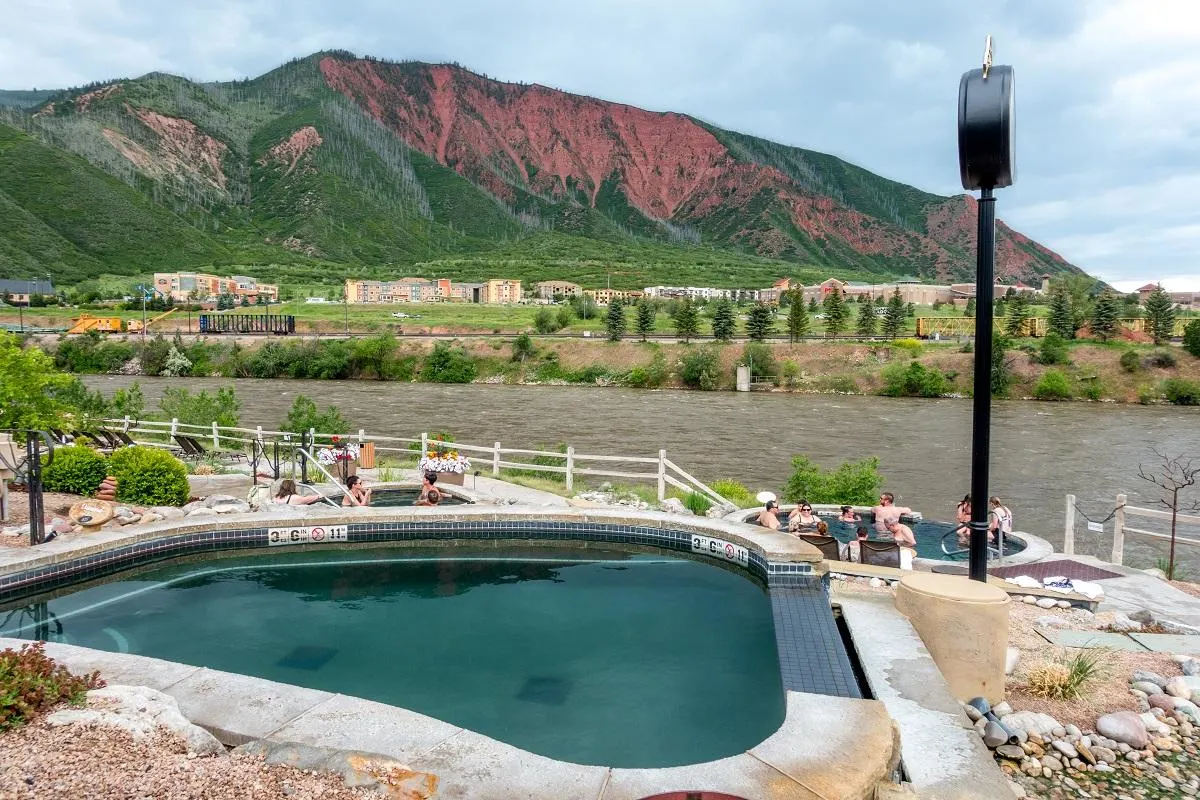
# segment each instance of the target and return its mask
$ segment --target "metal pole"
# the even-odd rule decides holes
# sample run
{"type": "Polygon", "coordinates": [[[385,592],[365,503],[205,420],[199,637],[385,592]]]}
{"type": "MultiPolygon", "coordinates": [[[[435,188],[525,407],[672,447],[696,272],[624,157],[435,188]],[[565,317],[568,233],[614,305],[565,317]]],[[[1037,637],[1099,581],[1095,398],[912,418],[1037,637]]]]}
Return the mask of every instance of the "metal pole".
{"type": "Polygon", "coordinates": [[[978,205],[976,306],[976,332],[973,391],[970,548],[969,561],[969,578],[986,583],[987,577],[987,549],[989,504],[988,486],[990,451],[991,378],[993,335],[993,297],[995,241],[995,202],[992,188],[984,187],[978,205]]]}

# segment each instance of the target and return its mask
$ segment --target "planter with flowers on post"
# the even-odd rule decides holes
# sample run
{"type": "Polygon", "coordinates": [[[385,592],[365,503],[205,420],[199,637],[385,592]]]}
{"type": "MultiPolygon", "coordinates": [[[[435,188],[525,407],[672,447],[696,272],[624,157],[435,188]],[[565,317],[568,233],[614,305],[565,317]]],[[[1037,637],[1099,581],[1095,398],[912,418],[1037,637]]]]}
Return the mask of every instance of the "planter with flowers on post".
{"type": "Polygon", "coordinates": [[[359,445],[352,441],[341,441],[339,436],[331,436],[331,446],[317,450],[317,461],[322,466],[344,482],[351,476],[356,475],[357,461],[359,454],[359,445]]]}

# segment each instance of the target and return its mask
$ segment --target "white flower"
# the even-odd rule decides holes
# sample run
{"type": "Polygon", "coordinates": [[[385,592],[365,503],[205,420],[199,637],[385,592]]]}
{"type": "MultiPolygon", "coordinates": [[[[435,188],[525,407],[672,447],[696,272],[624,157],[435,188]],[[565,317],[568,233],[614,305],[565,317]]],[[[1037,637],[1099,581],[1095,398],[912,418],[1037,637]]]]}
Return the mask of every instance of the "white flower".
{"type": "Polygon", "coordinates": [[[470,469],[470,462],[468,458],[460,455],[455,458],[442,457],[436,458],[431,458],[424,456],[418,461],[418,472],[443,472],[464,473],[470,469]]]}

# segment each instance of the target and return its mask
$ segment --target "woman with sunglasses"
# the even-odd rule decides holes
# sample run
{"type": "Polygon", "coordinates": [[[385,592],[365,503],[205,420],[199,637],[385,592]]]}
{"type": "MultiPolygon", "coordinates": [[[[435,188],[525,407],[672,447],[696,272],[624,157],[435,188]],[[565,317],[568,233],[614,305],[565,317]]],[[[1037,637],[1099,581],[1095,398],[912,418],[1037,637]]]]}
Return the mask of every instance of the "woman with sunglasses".
{"type": "Polygon", "coordinates": [[[801,501],[792,512],[788,519],[788,531],[794,533],[816,533],[820,520],[813,514],[811,505],[805,501],[801,501]]]}

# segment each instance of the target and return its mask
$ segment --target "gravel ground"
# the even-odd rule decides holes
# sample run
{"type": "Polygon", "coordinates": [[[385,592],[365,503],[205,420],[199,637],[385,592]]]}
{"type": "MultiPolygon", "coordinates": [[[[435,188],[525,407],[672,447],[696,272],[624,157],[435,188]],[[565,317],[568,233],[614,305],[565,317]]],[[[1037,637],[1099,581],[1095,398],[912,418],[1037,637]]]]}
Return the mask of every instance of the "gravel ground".
{"type": "MultiPolygon", "coordinates": [[[[0,524],[0,528],[20,526],[27,526],[29,519],[28,495],[23,492],[9,491],[10,519],[0,524]]],[[[55,515],[66,516],[71,505],[86,498],[74,495],[45,492],[43,496],[43,506],[46,518],[55,515]]],[[[27,527],[24,533],[18,536],[0,536],[0,547],[29,547],[27,527]]]]}
{"type": "Polygon", "coordinates": [[[189,757],[182,740],[165,732],[139,741],[126,732],[113,728],[76,725],[52,728],[39,719],[24,727],[0,735],[0,800],[223,800],[227,799],[349,800],[381,797],[371,789],[347,787],[340,776],[326,772],[308,772],[288,767],[264,764],[260,759],[248,756],[218,757],[189,757]]]}

